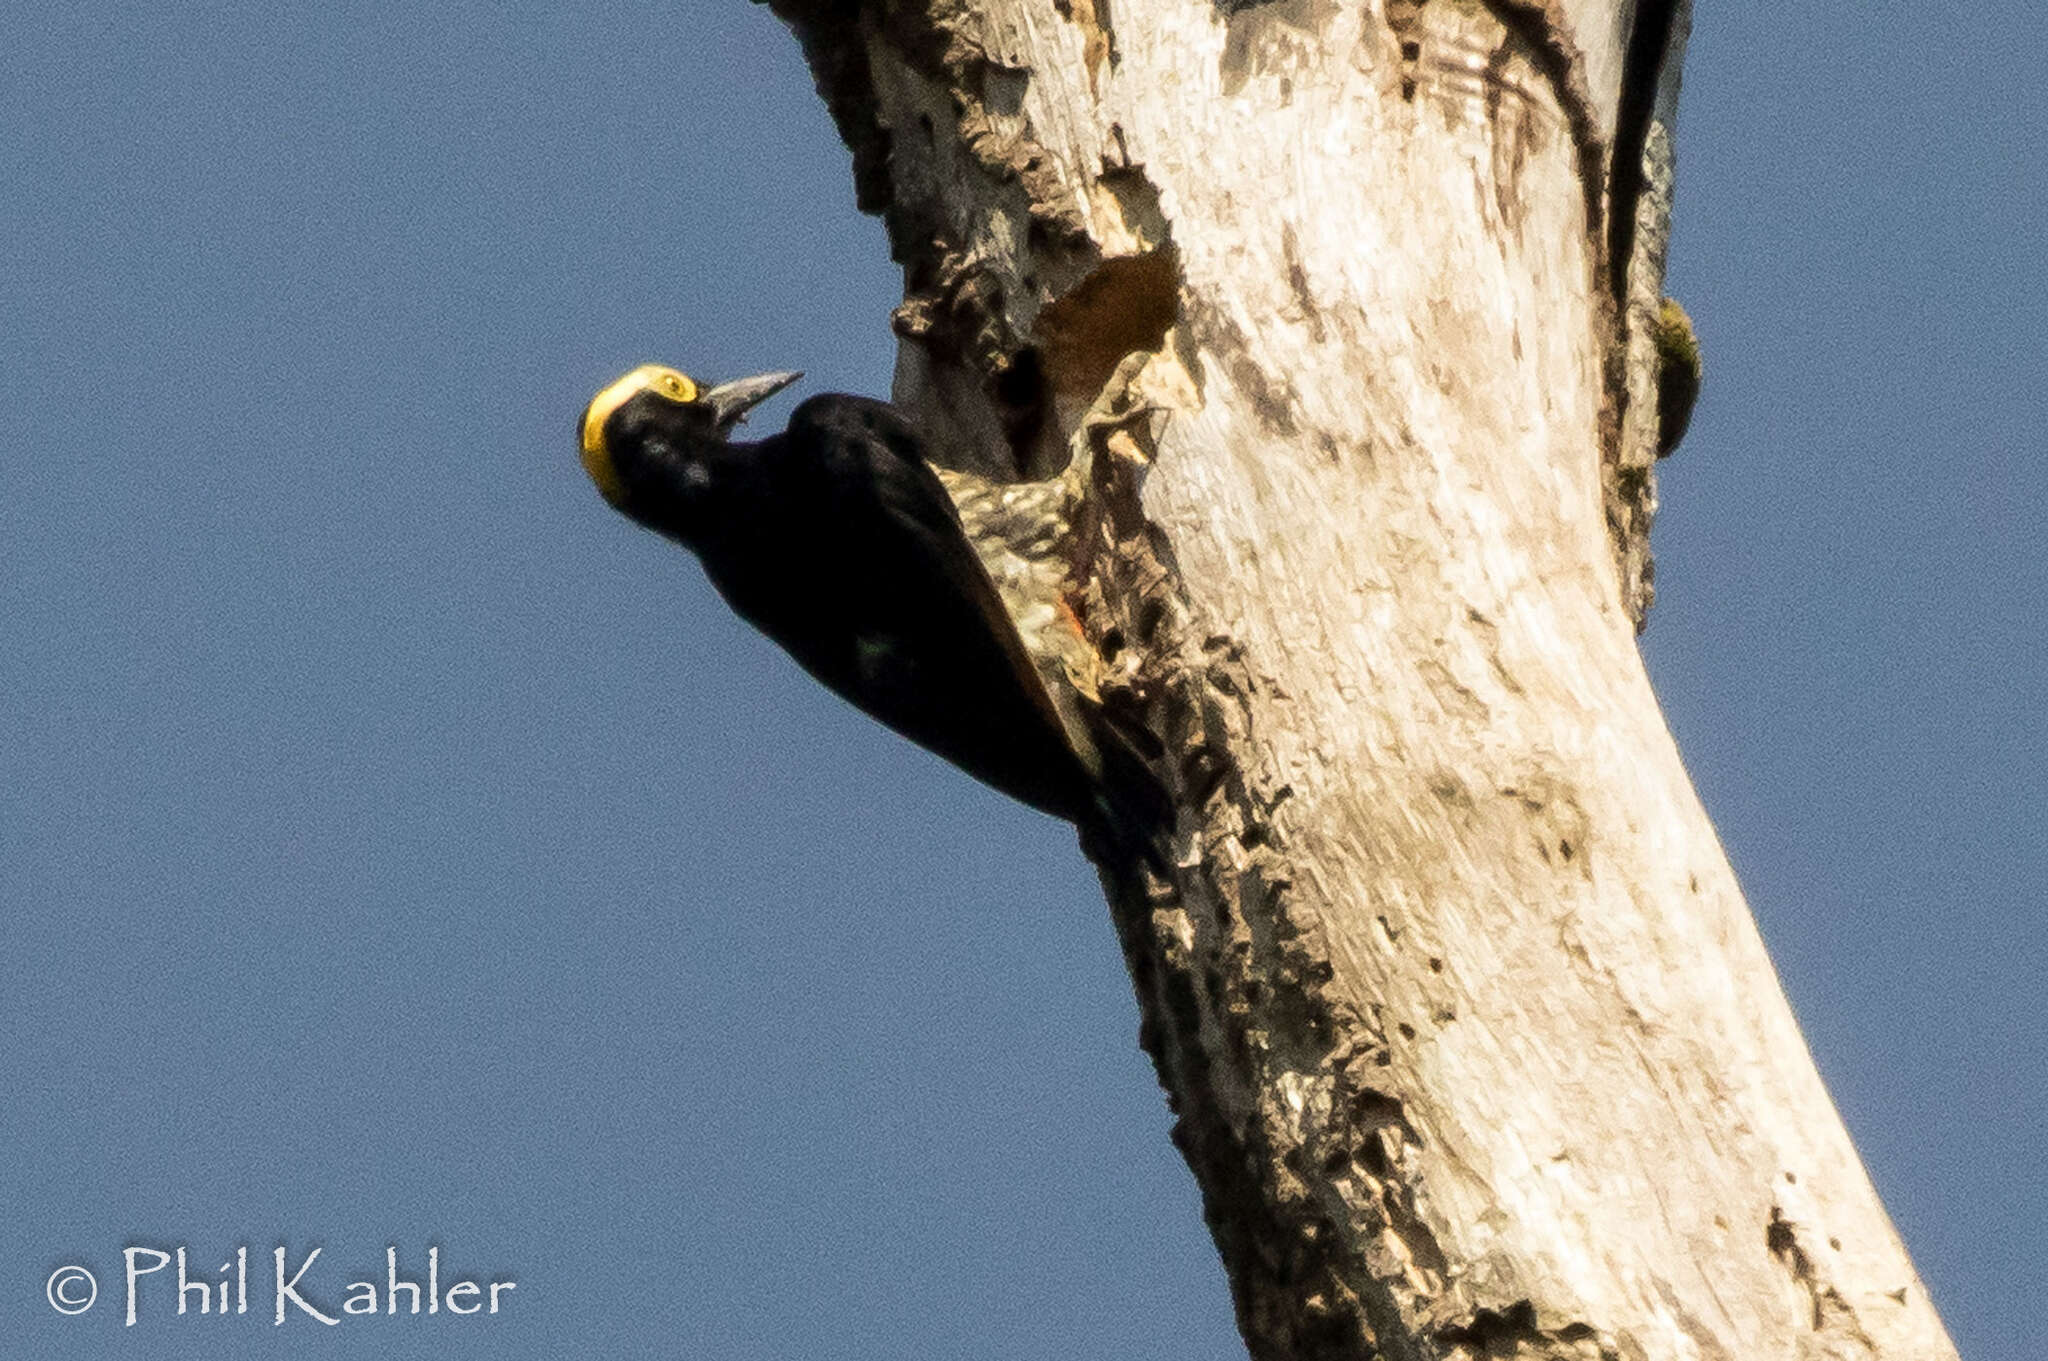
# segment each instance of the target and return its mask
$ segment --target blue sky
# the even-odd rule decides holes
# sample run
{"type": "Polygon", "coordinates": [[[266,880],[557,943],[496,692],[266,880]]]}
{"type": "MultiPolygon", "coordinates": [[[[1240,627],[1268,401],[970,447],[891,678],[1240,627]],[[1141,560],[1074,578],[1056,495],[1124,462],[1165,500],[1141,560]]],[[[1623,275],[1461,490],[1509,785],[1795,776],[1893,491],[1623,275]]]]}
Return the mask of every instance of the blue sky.
{"type": "MultiPolygon", "coordinates": [[[[259,5],[13,7],[0,53],[0,400],[12,423],[0,477],[0,1148],[0,1342],[34,1357],[617,1357],[1239,1356],[1192,1183],[1173,1150],[1104,907],[1067,829],[985,790],[834,701],[724,610],[690,559],[606,511],[574,463],[573,421],[598,384],[651,357],[715,377],[797,366],[808,390],[887,391],[897,279],[789,37],[762,9],[728,2],[578,7],[452,4],[354,21],[259,5]],[[499,1316],[269,1321],[270,1251],[281,1244],[329,1305],[399,1250],[401,1275],[517,1281],[499,1316]],[[120,1326],[121,1251],[187,1246],[194,1281],[250,1247],[251,1315],[176,1317],[166,1272],[143,1279],[137,1326],[120,1326]],[[99,1304],[67,1318],[44,1301],[49,1274],[72,1263],[98,1273],[99,1304]]],[[[1688,67],[1674,286],[1701,325],[1710,373],[1690,439],[1666,469],[1650,670],[1839,1103],[1965,1355],[2024,1355],[2047,1327],[2044,757],[2048,759],[2044,232],[2043,37],[1990,4],[1787,7],[1708,0],[1688,67]]]]}

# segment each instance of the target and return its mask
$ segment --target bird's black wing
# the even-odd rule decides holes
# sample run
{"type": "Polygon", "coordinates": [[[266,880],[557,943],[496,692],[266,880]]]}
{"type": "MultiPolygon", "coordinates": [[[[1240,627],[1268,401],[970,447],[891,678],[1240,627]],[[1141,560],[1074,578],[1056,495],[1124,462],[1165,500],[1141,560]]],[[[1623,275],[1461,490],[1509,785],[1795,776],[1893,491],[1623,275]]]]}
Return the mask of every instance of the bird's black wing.
{"type": "Polygon", "coordinates": [[[1085,815],[1093,783],[985,568],[966,537],[950,497],[925,461],[921,437],[892,407],[869,399],[831,395],[807,400],[792,416],[779,456],[810,465],[802,479],[819,501],[804,518],[827,526],[837,571],[832,593],[844,636],[837,656],[799,657],[820,679],[881,720],[1010,795],[1071,820],[1085,815]]]}

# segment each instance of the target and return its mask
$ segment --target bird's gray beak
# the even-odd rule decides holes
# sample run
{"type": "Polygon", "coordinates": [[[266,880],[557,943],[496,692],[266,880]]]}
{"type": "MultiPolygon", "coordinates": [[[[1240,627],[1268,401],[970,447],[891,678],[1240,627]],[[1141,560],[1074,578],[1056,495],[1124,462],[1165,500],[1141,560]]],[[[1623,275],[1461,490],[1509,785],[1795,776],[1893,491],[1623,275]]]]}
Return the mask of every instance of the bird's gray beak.
{"type": "Polygon", "coordinates": [[[718,384],[702,394],[700,400],[712,407],[718,429],[723,431],[744,420],[747,412],[801,378],[801,372],[772,372],[718,384]]]}

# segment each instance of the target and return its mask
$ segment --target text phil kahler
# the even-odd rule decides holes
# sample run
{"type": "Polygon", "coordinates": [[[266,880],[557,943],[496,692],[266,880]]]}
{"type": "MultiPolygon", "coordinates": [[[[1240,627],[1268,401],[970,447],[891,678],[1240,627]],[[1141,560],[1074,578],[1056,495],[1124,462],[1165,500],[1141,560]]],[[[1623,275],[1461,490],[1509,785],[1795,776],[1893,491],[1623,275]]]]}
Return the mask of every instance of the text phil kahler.
{"type": "MultiPolygon", "coordinates": [[[[332,1326],[346,1317],[406,1317],[446,1313],[459,1316],[499,1314],[505,1294],[517,1288],[511,1279],[492,1279],[487,1283],[456,1276],[443,1285],[439,1246],[428,1248],[424,1277],[402,1275],[397,1247],[387,1247],[382,1279],[354,1279],[341,1285],[338,1305],[331,1278],[324,1280],[315,1266],[323,1251],[313,1247],[294,1265],[282,1245],[273,1250],[273,1323],[283,1325],[289,1312],[332,1326]]],[[[146,1247],[124,1248],[127,1326],[136,1324],[141,1294],[175,1289],[177,1316],[249,1314],[249,1249],[243,1245],[214,1272],[191,1273],[186,1248],[180,1245],[173,1253],[146,1247]],[[175,1277],[149,1278],[174,1266],[175,1277]]]]}

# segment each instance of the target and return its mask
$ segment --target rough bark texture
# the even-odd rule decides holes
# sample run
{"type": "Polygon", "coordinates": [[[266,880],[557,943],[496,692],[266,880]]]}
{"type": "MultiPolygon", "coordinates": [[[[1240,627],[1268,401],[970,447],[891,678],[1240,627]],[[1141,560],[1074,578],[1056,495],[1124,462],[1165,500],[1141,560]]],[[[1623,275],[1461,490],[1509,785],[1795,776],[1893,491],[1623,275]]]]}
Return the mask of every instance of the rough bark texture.
{"type": "Polygon", "coordinates": [[[1049,675],[1096,699],[1151,757],[1179,802],[1173,881],[1105,866],[1144,1021],[1256,1357],[1941,1358],[1953,1350],[1819,1082],[1722,852],[1680,764],[1632,641],[1648,597],[1655,392],[1641,324],[1659,294],[1684,4],[1571,0],[771,0],[799,35],[853,155],[860,204],[883,216],[906,280],[896,392],[962,475],[950,480],[1049,675]]]}

